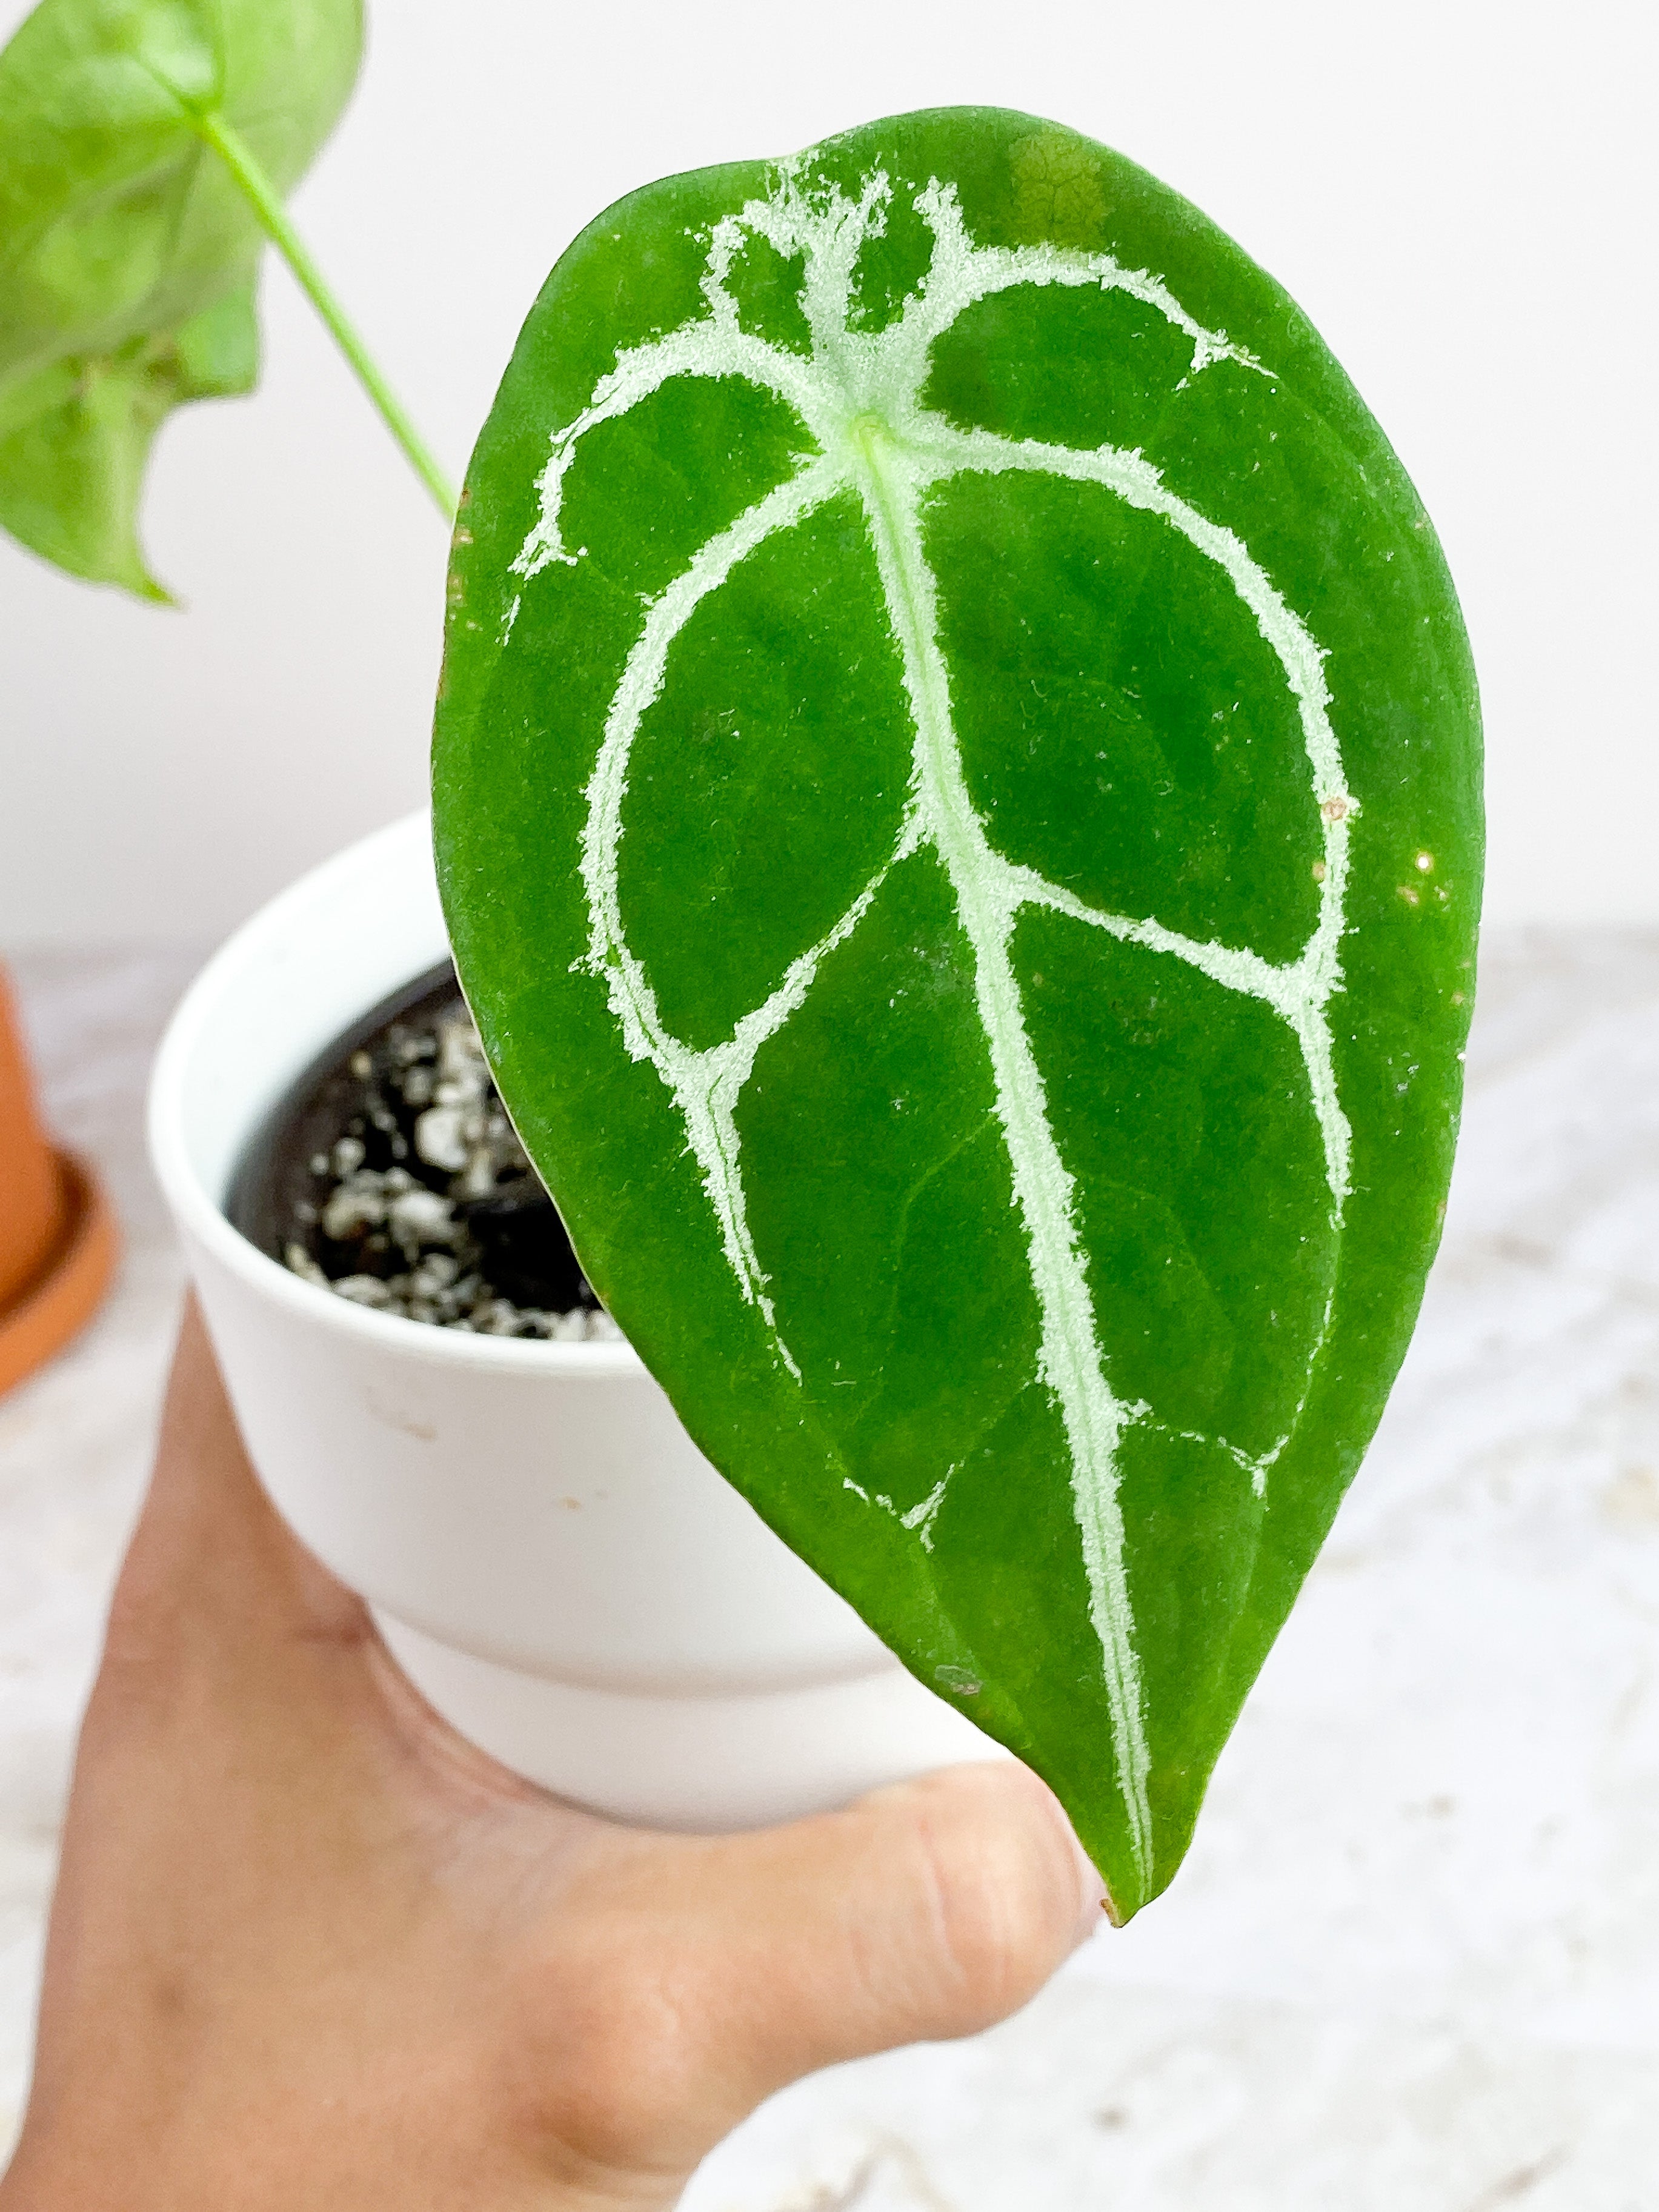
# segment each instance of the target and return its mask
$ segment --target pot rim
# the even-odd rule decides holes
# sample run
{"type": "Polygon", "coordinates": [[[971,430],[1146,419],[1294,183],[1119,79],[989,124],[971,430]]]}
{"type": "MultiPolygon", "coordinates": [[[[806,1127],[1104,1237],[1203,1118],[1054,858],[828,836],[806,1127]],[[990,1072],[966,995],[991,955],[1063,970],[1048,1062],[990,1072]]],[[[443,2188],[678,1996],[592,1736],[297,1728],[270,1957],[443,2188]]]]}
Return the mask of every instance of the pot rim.
{"type": "Polygon", "coordinates": [[[601,1378],[644,1375],[646,1364],[630,1343],[566,1343],[488,1336],[383,1314],[306,1281],[251,1243],[228,1219],[221,1196],[205,1185],[186,1145],[185,1103],[195,1058],[218,1003],[240,988],[246,970],[275,943],[290,946],[304,938],[307,911],[355,872],[376,848],[410,841],[421,824],[429,842],[429,817],[422,809],[359,840],[290,884],[232,933],[195,976],[167,1024],[153,1067],[147,1112],[148,1146],[155,1173],[176,1218],[211,1255],[259,1296],[287,1307],[298,1320],[429,1364],[521,1374],[601,1378]]]}

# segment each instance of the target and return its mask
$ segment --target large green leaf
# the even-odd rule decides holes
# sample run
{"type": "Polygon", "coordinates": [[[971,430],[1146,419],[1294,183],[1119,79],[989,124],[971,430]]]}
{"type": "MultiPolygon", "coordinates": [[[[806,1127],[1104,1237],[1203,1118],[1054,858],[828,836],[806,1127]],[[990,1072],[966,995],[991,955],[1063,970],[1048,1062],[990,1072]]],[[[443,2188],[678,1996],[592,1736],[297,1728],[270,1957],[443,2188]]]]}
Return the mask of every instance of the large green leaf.
{"type": "Polygon", "coordinates": [[[70,572],[162,599],[138,545],[136,519],[149,443],[168,411],[188,400],[252,390],[259,362],[253,279],[263,234],[231,173],[202,134],[204,118],[234,130],[281,191],[295,184],[326,137],[353,86],[362,45],[362,0],[44,0],[0,55],[0,526],[70,572]]]}
{"type": "Polygon", "coordinates": [[[1400,465],[1340,370],[1285,295],[1194,210],[1108,149],[1026,116],[967,109],[896,118],[783,163],[672,178],[611,208],[561,259],[530,317],[474,458],[458,542],[434,763],[439,861],[459,967],[504,1094],[594,1281],[710,1457],[927,1682],[1030,1760],[1060,1791],[1125,1918],[1166,1885],[1183,1855],[1212,1765],[1372,1433],[1416,1313],[1451,1167],[1481,866],[1477,705],[1465,636],[1437,544],[1400,465]]]}

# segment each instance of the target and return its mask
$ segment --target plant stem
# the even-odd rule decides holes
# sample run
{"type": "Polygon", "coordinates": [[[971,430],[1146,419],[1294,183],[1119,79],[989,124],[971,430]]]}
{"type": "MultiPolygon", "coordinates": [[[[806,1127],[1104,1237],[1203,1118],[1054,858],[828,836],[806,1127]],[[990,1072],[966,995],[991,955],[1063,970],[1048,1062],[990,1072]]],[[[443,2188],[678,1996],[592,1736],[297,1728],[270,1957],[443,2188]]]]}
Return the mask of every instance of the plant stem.
{"type": "Polygon", "coordinates": [[[276,191],[246,144],[229,125],[209,110],[191,109],[192,126],[226,165],[265,232],[319,313],[390,431],[433,495],[447,521],[453,522],[458,503],[455,494],[338,303],[289,220],[276,191]]]}

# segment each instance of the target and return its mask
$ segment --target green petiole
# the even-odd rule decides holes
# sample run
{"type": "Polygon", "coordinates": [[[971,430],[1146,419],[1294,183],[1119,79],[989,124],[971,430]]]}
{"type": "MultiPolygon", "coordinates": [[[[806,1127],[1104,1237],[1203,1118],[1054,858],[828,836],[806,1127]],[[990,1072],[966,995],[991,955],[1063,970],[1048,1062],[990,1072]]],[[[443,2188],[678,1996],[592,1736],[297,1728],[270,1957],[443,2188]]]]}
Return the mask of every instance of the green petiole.
{"type": "Polygon", "coordinates": [[[240,136],[213,112],[190,107],[191,125],[224,162],[264,229],[321,316],[390,431],[431,493],[447,522],[453,521],[458,504],[456,495],[343,310],[292,224],[276,191],[240,136]]]}

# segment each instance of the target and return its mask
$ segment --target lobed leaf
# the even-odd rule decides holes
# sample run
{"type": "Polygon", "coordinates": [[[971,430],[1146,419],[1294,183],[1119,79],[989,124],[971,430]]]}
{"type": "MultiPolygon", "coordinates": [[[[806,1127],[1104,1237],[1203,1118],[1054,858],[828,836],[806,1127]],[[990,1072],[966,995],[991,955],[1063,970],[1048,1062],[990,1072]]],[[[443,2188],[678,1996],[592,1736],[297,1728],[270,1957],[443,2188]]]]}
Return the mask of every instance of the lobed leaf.
{"type": "Polygon", "coordinates": [[[246,392],[256,382],[259,355],[253,283],[263,235],[228,171],[200,136],[200,118],[213,114],[241,135],[283,191],[295,183],[331,129],[354,82],[362,46],[362,0],[43,0],[0,55],[0,523],[34,550],[76,574],[162,599],[138,545],[137,518],[149,447],[167,414],[189,400],[246,392]]]}
{"type": "Polygon", "coordinates": [[[504,1095],[594,1282],[713,1461],[931,1686],[1027,1759],[1060,1792],[1125,1919],[1167,1884],[1185,1851],[1212,1766],[1372,1433],[1414,1320],[1449,1177],[1473,972],[1481,850],[1476,690],[1454,593],[1427,520],[1386,441],[1306,321],[1279,288],[1194,210],[1111,151],[1034,118],[950,109],[878,122],[799,157],[671,178],[608,210],[562,258],[530,317],[474,457],[456,547],[434,757],[438,860],[459,969],[504,1095]]]}

